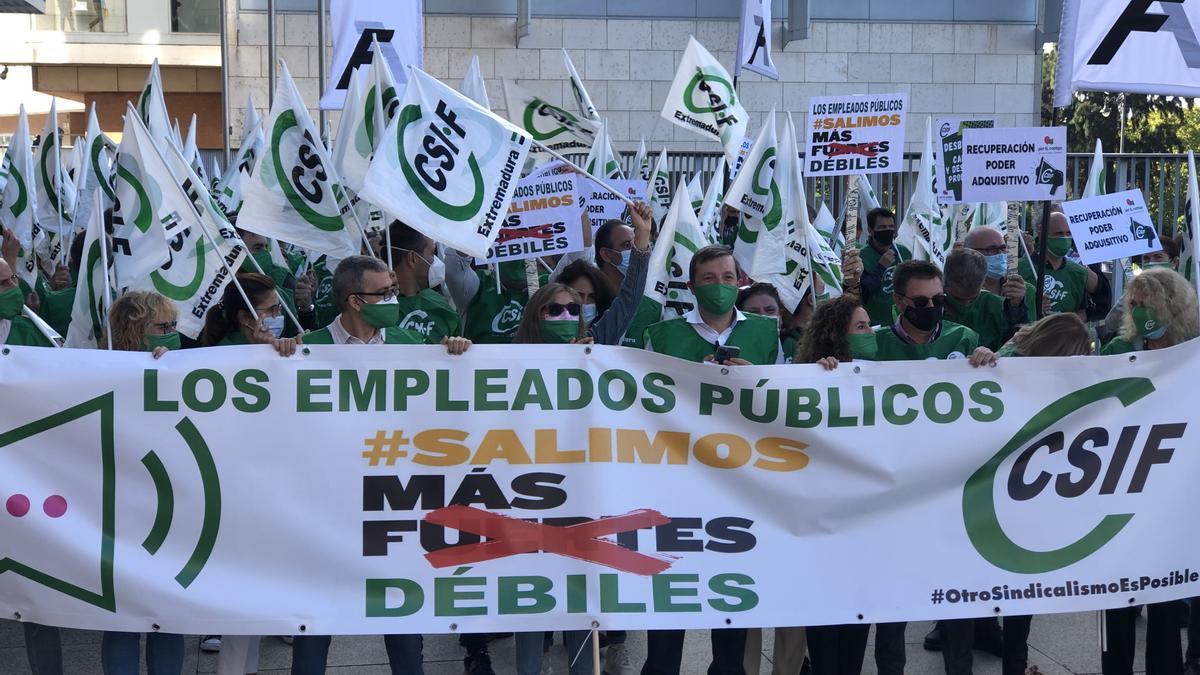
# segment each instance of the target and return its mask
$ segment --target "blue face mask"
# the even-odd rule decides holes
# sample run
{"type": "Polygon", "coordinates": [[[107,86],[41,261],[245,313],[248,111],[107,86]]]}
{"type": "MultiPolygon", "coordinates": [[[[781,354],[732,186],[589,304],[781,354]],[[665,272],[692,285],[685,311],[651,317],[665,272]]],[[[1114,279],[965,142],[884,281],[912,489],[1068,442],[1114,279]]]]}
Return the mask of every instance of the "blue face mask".
{"type": "Polygon", "coordinates": [[[582,315],[586,324],[590,325],[595,319],[597,315],[597,309],[595,303],[591,303],[582,305],[582,315]]]}
{"type": "Polygon", "coordinates": [[[994,279],[998,279],[1002,278],[1006,275],[1008,264],[1008,258],[1007,253],[999,253],[993,255],[985,256],[987,267],[987,276],[994,279]]]}
{"type": "Polygon", "coordinates": [[[617,266],[618,270],[624,275],[626,275],[631,261],[632,249],[621,251],[621,261],[617,266]]]}

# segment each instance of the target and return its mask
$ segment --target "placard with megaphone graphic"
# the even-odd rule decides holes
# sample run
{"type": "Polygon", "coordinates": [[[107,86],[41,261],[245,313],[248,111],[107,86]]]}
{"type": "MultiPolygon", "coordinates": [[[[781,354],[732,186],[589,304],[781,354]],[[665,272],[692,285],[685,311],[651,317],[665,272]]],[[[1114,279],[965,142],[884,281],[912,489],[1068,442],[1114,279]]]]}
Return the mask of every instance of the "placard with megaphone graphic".
{"type": "MultiPolygon", "coordinates": [[[[193,421],[185,415],[175,426],[178,439],[162,439],[161,448],[185,448],[165,462],[161,451],[149,448],[139,459],[145,470],[143,485],[118,484],[114,392],[109,392],[0,434],[0,497],[5,503],[0,515],[0,531],[4,531],[4,556],[0,561],[0,575],[15,575],[101,609],[116,613],[121,593],[115,582],[117,524],[134,526],[150,513],[153,517],[140,546],[153,557],[163,551],[177,517],[176,488],[166,465],[179,466],[186,455],[194,462],[191,474],[174,481],[199,479],[202,498],[199,532],[186,559],[179,561],[174,583],[186,589],[205,568],[219,532],[221,512],[220,482],[211,452],[193,421]],[[82,446],[61,440],[87,438],[90,442],[82,446]]],[[[182,542],[169,548],[173,554],[181,548],[182,542]]]]}

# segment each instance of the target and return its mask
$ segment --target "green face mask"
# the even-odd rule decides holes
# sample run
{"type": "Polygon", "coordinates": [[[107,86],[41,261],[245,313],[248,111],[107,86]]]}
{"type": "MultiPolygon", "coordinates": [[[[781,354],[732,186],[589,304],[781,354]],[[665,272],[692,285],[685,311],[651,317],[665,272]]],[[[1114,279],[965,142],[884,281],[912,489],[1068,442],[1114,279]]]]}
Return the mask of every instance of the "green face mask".
{"type": "Polygon", "coordinates": [[[1146,338],[1152,339],[1156,339],[1160,337],[1165,333],[1166,325],[1150,310],[1144,307],[1138,306],[1133,306],[1130,311],[1134,326],[1138,334],[1146,338]]]}
{"type": "Polygon", "coordinates": [[[541,330],[543,342],[549,344],[567,344],[577,337],[579,324],[577,320],[541,320],[541,330]]]}
{"type": "Polygon", "coordinates": [[[375,328],[386,328],[396,326],[400,323],[400,308],[397,299],[393,298],[389,301],[364,305],[360,311],[364,320],[369,325],[375,328]]]}
{"type": "Polygon", "coordinates": [[[166,334],[157,334],[144,336],[147,347],[147,351],[153,351],[159,347],[164,347],[170,350],[179,350],[181,347],[181,340],[180,335],[176,330],[166,334]]]}
{"type": "MultiPolygon", "coordinates": [[[[272,261],[269,249],[265,249],[252,253],[250,257],[254,259],[262,269],[264,274],[270,275],[270,271],[274,266],[274,262],[272,261]]],[[[255,267],[253,262],[248,259],[243,263],[242,271],[255,272],[259,271],[255,267]]]]}
{"type": "Polygon", "coordinates": [[[24,299],[20,287],[18,286],[0,293],[0,319],[12,319],[20,315],[24,303],[24,299]]]}
{"type": "Polygon", "coordinates": [[[1073,237],[1049,237],[1047,241],[1047,249],[1049,253],[1059,258],[1065,257],[1071,250],[1073,243],[1073,237]]]}
{"type": "Polygon", "coordinates": [[[707,284],[693,287],[693,292],[701,308],[710,314],[721,315],[729,313],[735,305],[738,293],[738,287],[730,284],[707,284]]]}
{"type": "Polygon", "coordinates": [[[852,357],[856,360],[865,360],[869,361],[877,359],[878,346],[875,332],[862,334],[849,334],[848,337],[852,357]]]}
{"type": "Polygon", "coordinates": [[[527,282],[525,261],[511,261],[498,264],[500,279],[512,286],[524,286],[527,282]]]}

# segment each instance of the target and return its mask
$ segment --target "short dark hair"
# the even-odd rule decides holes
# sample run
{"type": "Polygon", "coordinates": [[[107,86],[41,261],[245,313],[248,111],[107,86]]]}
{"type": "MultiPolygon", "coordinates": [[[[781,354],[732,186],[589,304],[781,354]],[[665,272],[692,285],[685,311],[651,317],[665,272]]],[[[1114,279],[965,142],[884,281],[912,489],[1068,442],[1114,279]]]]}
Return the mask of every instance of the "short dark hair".
{"type": "MultiPolygon", "coordinates": [[[[693,254],[689,266],[689,281],[694,282],[697,267],[701,264],[724,257],[732,257],[733,253],[732,249],[723,245],[708,245],[700,249],[693,254]]],[[[740,271],[735,258],[735,271],[740,271]]]]}
{"type": "Polygon", "coordinates": [[[396,250],[420,252],[429,238],[424,234],[399,220],[394,220],[388,225],[392,249],[396,250]]]}
{"type": "Polygon", "coordinates": [[[784,309],[783,303],[776,287],[770,283],[762,282],[755,282],[739,291],[735,306],[740,310],[749,299],[758,295],[767,295],[773,299],[781,310],[784,309]]]}
{"type": "Polygon", "coordinates": [[[368,272],[380,272],[391,273],[385,262],[371,256],[355,255],[343,259],[338,265],[332,277],[332,291],[335,297],[339,310],[344,309],[349,296],[362,291],[363,276],[368,272]]]}
{"type": "Polygon", "coordinates": [[[867,221],[868,229],[872,230],[875,228],[877,221],[880,217],[885,217],[896,221],[896,215],[892,210],[880,207],[869,210],[867,217],[867,221]]]}
{"type": "Polygon", "coordinates": [[[602,261],[600,257],[600,251],[603,249],[612,249],[613,232],[618,227],[627,225],[623,221],[615,219],[610,219],[602,224],[596,231],[593,238],[596,264],[600,265],[602,261]]]}
{"type": "Polygon", "coordinates": [[[908,282],[914,279],[924,280],[929,279],[943,280],[943,273],[937,266],[929,262],[910,260],[897,264],[893,282],[894,292],[900,295],[906,295],[908,282]]]}
{"type": "Polygon", "coordinates": [[[578,259],[565,266],[554,280],[568,286],[573,282],[581,278],[588,278],[593,286],[597,316],[606,312],[612,304],[612,298],[607,280],[596,266],[584,259],[578,259]]]}

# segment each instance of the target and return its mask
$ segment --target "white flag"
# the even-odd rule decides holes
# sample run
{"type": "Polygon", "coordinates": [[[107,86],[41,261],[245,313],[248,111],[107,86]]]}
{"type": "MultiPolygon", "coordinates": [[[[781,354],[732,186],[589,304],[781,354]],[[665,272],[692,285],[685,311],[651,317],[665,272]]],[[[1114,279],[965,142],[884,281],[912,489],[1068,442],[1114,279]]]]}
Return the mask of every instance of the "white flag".
{"type": "Polygon", "coordinates": [[[35,169],[27,117],[24,106],[21,105],[16,130],[11,139],[5,158],[5,163],[9,176],[4,188],[0,211],[0,225],[14,233],[22,249],[31,250],[33,243],[36,203],[36,192],[32,181],[35,179],[35,169]]]}
{"type": "Polygon", "coordinates": [[[841,260],[839,256],[833,249],[827,237],[821,234],[822,229],[829,231],[836,228],[836,221],[826,205],[822,203],[815,223],[810,223],[808,230],[808,240],[812,271],[821,278],[825,285],[823,298],[828,299],[842,294],[842,279],[841,260]]]}
{"type": "Polygon", "coordinates": [[[218,202],[226,213],[232,214],[239,211],[243,203],[242,186],[253,172],[265,144],[265,138],[260,119],[255,108],[252,95],[248,95],[243,137],[233,163],[227,166],[215,191],[218,202]]]}
{"type": "MultiPolygon", "coordinates": [[[[695,307],[694,296],[687,286],[692,255],[707,243],[694,212],[684,198],[676,198],[660,228],[659,236],[652,252],[646,282],[643,301],[649,300],[661,307],[663,319],[684,315],[695,307]]],[[[676,195],[686,195],[686,186],[681,179],[676,191],[676,195]]]]}
{"type": "Polygon", "coordinates": [[[369,170],[361,197],[438,241],[479,258],[485,258],[501,227],[530,145],[529,135],[427,74],[412,67],[398,115],[388,129],[369,170]]]}
{"type": "Polygon", "coordinates": [[[944,249],[939,240],[938,236],[943,226],[941,212],[936,200],[936,192],[934,185],[936,178],[933,153],[931,119],[927,117],[923,149],[913,193],[906,208],[906,212],[897,235],[902,244],[909,247],[915,259],[930,261],[940,269],[944,268],[945,258],[944,249]]]}
{"type": "Polygon", "coordinates": [[[196,136],[197,132],[197,115],[193,113],[189,126],[187,135],[182,146],[182,156],[191,168],[203,182],[206,190],[208,185],[205,168],[198,148],[196,136]]]}
{"type": "Polygon", "coordinates": [[[1189,150],[1188,155],[1188,194],[1185,212],[1185,227],[1183,231],[1179,272],[1185,276],[1194,288],[1200,287],[1200,255],[1198,255],[1197,246],[1200,242],[1200,237],[1196,237],[1196,231],[1200,224],[1200,190],[1198,184],[1195,161],[1193,152],[1189,150]]]}
{"type": "MultiPolygon", "coordinates": [[[[116,287],[111,275],[112,258],[111,248],[101,249],[109,246],[108,238],[104,230],[104,221],[93,214],[89,218],[83,245],[72,311],[64,346],[72,348],[98,348],[104,333],[104,325],[112,299],[112,290],[116,287]]],[[[89,208],[95,212],[101,194],[93,192],[89,208]]]]}
{"type": "Polygon", "coordinates": [[[535,141],[557,152],[576,152],[591,148],[599,129],[599,123],[577,116],[534,95],[505,79],[503,85],[509,120],[522,129],[535,141]]]}
{"type": "Polygon", "coordinates": [[[356,68],[371,62],[381,53],[400,78],[399,83],[404,83],[404,68],[410,65],[421,68],[424,54],[424,3],[419,0],[338,0],[330,4],[330,22],[333,48],[328,75],[329,79],[319,106],[326,110],[342,108],[344,96],[348,88],[351,74],[356,68]],[[372,45],[376,41],[381,42],[382,50],[372,45]]]}
{"type": "Polygon", "coordinates": [[[623,179],[623,174],[618,160],[612,148],[607,129],[607,122],[601,120],[600,131],[595,138],[584,165],[586,171],[598,177],[617,179],[623,179]]]}
{"type": "Polygon", "coordinates": [[[1089,170],[1086,184],[1081,198],[1085,199],[1106,194],[1106,175],[1102,144],[1102,140],[1097,137],[1092,161],[1089,170]]]}
{"type": "Polygon", "coordinates": [[[172,143],[179,146],[165,103],[163,88],[158,60],[154,58],[145,86],[139,96],[137,108],[143,123],[147,128],[157,147],[164,147],[158,144],[172,143]]]}
{"type": "MultiPolygon", "coordinates": [[[[784,250],[786,261],[783,274],[764,275],[760,280],[775,287],[785,308],[790,312],[795,311],[812,285],[813,263],[813,251],[810,244],[812,227],[808,216],[807,199],[800,162],[797,155],[792,163],[792,170],[788,172],[789,184],[783,188],[790,190],[790,197],[786,201],[788,211],[785,216],[787,226],[784,250]]],[[[792,120],[789,114],[789,127],[792,120]]]]}
{"type": "Polygon", "coordinates": [[[216,156],[212,156],[210,159],[209,177],[210,181],[210,189],[214,197],[217,193],[217,188],[223,176],[223,172],[221,170],[216,156]]]}
{"type": "Polygon", "coordinates": [[[37,208],[36,217],[39,224],[43,229],[68,238],[72,232],[72,220],[75,209],[75,197],[74,184],[68,175],[62,159],[60,134],[56,109],[56,100],[52,100],[38,151],[38,164],[34,182],[37,195],[37,208]]]}
{"type": "Polygon", "coordinates": [[[721,156],[709,182],[703,197],[703,201],[697,217],[702,230],[705,234],[709,244],[717,243],[719,239],[718,231],[720,223],[720,207],[724,197],[724,178],[725,158],[721,156]]]}
{"type": "Polygon", "coordinates": [[[170,187],[176,198],[182,195],[190,204],[192,210],[183,217],[190,226],[175,233],[168,243],[169,260],[148,275],[133,280],[128,286],[133,290],[155,291],[173,302],[177,309],[177,330],[192,339],[199,338],[209,308],[220,301],[225,287],[232,280],[231,269],[236,273],[247,254],[244,244],[204,187],[203,182],[176,148],[167,146],[164,159],[172,172],[183,177],[181,183],[170,187]]]}
{"type": "Polygon", "coordinates": [[[743,69],[754,72],[774,80],[779,80],[779,75],[771,58],[771,0],[742,0],[742,6],[735,76],[743,69]]]}
{"type": "Polygon", "coordinates": [[[745,135],[748,118],[734,89],[731,77],[721,64],[693,38],[689,36],[689,41],[660,115],[671,122],[722,143],[726,158],[732,165],[736,164],[741,143],[745,135]]]}
{"type": "Polygon", "coordinates": [[[585,88],[582,80],[578,74],[566,49],[561,49],[573,94],[582,117],[596,122],[600,122],[600,117],[585,88]]]}
{"type": "Polygon", "coordinates": [[[318,130],[284,63],[275,94],[273,106],[266,125],[271,141],[261,154],[251,175],[243,179],[243,204],[237,220],[238,227],[340,259],[359,253],[362,235],[349,214],[350,205],[318,130]]]}
{"type": "Polygon", "coordinates": [[[687,194],[691,205],[694,211],[698,214],[703,204],[704,194],[704,190],[701,181],[701,172],[696,172],[686,186],[687,194]]]}
{"type": "Polygon", "coordinates": [[[734,251],[734,256],[748,276],[755,279],[785,272],[785,261],[783,250],[786,234],[785,212],[788,186],[793,163],[786,160],[794,150],[794,139],[786,128],[782,144],[777,142],[774,109],[768,115],[742,170],[730,186],[725,198],[725,204],[741,212],[734,251]]]}
{"type": "Polygon", "coordinates": [[[671,205],[671,199],[669,175],[669,169],[667,165],[667,155],[665,147],[660,152],[656,162],[647,186],[647,201],[651,207],[654,220],[661,223],[666,216],[671,205]]]}
{"type": "Polygon", "coordinates": [[[171,259],[168,241],[194,222],[192,205],[183,193],[138,114],[130,105],[127,110],[121,144],[117,155],[115,188],[116,200],[113,216],[113,256],[118,284],[126,286],[148,275],[171,259]]]}
{"type": "Polygon", "coordinates": [[[339,121],[338,132],[331,152],[333,165],[346,186],[353,191],[360,191],[374,152],[374,146],[368,130],[368,120],[373,120],[374,105],[368,105],[366,96],[367,84],[367,75],[360,69],[352,73],[339,121]]]}
{"type": "Polygon", "coordinates": [[[99,191],[102,202],[102,211],[112,207],[115,197],[111,184],[111,169],[110,152],[115,152],[116,148],[110,139],[101,132],[95,112],[94,102],[89,112],[87,137],[81,145],[84,149],[84,157],[75,177],[75,185],[77,194],[75,213],[72,220],[77,230],[87,230],[96,214],[94,195],[99,191]]]}
{"type": "Polygon", "coordinates": [[[632,173],[631,177],[645,181],[650,181],[651,172],[651,168],[648,157],[644,137],[640,140],[638,149],[631,165],[631,169],[632,173]]]}
{"type": "Polygon", "coordinates": [[[488,109],[491,108],[485,82],[481,74],[478,56],[473,54],[472,60],[464,77],[460,85],[460,92],[473,100],[481,106],[488,109]]]}

